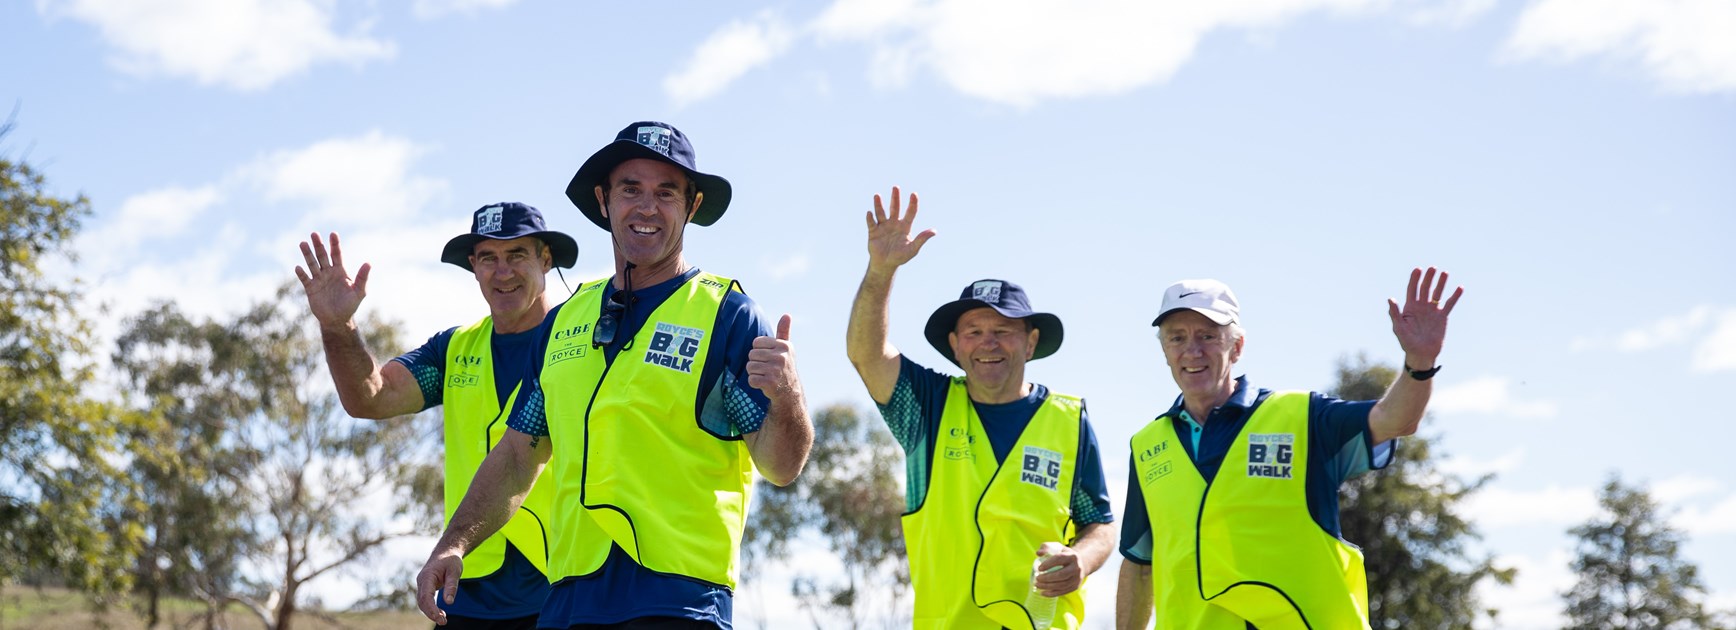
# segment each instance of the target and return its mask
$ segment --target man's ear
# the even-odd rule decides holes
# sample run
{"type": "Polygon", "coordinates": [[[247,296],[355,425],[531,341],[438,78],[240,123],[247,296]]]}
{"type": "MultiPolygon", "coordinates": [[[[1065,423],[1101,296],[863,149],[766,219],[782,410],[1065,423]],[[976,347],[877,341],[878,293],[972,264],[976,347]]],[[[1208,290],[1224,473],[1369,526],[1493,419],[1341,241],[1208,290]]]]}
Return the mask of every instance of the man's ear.
{"type": "Polygon", "coordinates": [[[948,332],[948,341],[949,347],[953,354],[956,360],[958,353],[958,337],[956,332],[948,332]]]}
{"type": "Polygon", "coordinates": [[[1238,338],[1233,348],[1230,357],[1231,364],[1238,362],[1243,350],[1244,344],[1246,340],[1246,335],[1245,333],[1238,338]]]}
{"type": "Polygon", "coordinates": [[[1032,360],[1034,356],[1040,336],[1040,330],[1033,325],[1028,334],[1028,345],[1026,361],[1032,360]]]}
{"type": "Polygon", "coordinates": [[[702,191],[696,192],[694,200],[687,215],[687,222],[692,222],[692,220],[703,201],[704,196],[702,191]]]}

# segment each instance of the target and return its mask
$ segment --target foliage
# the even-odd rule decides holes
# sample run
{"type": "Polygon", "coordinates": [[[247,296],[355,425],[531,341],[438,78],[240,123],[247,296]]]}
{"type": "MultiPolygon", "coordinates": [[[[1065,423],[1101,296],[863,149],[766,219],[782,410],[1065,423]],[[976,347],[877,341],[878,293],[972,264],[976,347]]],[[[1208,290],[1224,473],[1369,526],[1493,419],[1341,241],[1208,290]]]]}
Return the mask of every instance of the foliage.
{"type": "Polygon", "coordinates": [[[1580,579],[1564,596],[1571,630],[1656,629],[1660,630],[1718,628],[1720,623],[1704,607],[1706,592],[1695,565],[1678,557],[1685,536],[1673,528],[1644,489],[1626,486],[1613,474],[1603,487],[1598,500],[1603,513],[1568,531],[1578,539],[1577,556],[1571,565],[1580,579]]]}
{"type": "MultiPolygon", "coordinates": [[[[91,209],[87,197],[61,198],[48,192],[46,178],[28,163],[0,154],[0,584],[23,575],[55,575],[100,600],[126,587],[131,543],[140,533],[136,527],[116,517],[115,509],[129,494],[124,488],[128,479],[115,471],[117,431],[134,418],[90,397],[84,386],[93,379],[89,322],[79,315],[78,280],[56,272],[55,266],[73,261],[68,246],[91,209]]],[[[0,125],[0,140],[11,130],[10,122],[0,125]]]]}
{"type": "Polygon", "coordinates": [[[814,414],[815,442],[805,471],[786,489],[760,483],[744,537],[744,579],[760,578],[768,565],[788,559],[791,545],[813,537],[822,539],[841,565],[841,570],[828,571],[810,566],[796,567],[790,591],[817,627],[909,626],[903,602],[909,591],[909,573],[901,527],[904,492],[902,473],[903,453],[883,424],[848,405],[833,405],[814,414]]]}
{"type": "Polygon", "coordinates": [[[224,596],[240,578],[241,561],[261,546],[245,523],[252,506],[244,485],[247,473],[261,455],[229,437],[237,420],[253,414],[255,397],[245,366],[255,358],[247,338],[215,321],[194,322],[165,302],[133,317],[117,340],[114,362],[149,419],[126,435],[133,458],[127,471],[149,500],[127,517],[144,526],[145,536],[133,576],[146,626],[155,627],[162,617],[161,604],[165,596],[189,597],[204,602],[208,627],[228,603],[224,596]]]}
{"type": "MultiPolygon", "coordinates": [[[[1460,512],[1463,502],[1492,479],[1492,474],[1467,482],[1437,470],[1433,442],[1426,437],[1403,437],[1394,461],[1388,468],[1345,483],[1341,504],[1341,525],[1344,538],[1360,546],[1364,554],[1369,590],[1370,618],[1372,628],[1469,628],[1480,616],[1494,617],[1497,611],[1483,606],[1474,592],[1478,583],[1489,578],[1505,585],[1513,580],[1514,570],[1494,567],[1492,556],[1473,554],[1466,546],[1481,537],[1460,512]]],[[[1354,363],[1343,359],[1337,367],[1337,382],[1330,395],[1349,400],[1377,400],[1399,373],[1389,366],[1375,365],[1360,355],[1354,363]]]]}
{"type": "MultiPolygon", "coordinates": [[[[0,600],[0,628],[40,630],[86,630],[103,627],[113,630],[145,630],[145,620],[120,607],[112,607],[106,611],[89,611],[84,594],[60,588],[10,588],[0,600]]],[[[400,630],[408,628],[424,629],[431,626],[421,614],[412,608],[407,610],[349,612],[335,613],[324,618],[314,616],[298,626],[311,630],[400,630]]],[[[206,616],[203,602],[166,596],[161,605],[164,625],[171,628],[198,628],[206,616]]],[[[215,627],[238,629],[254,627],[258,623],[246,612],[232,608],[215,619],[215,627]]]]}
{"type": "MultiPolygon", "coordinates": [[[[416,508],[420,526],[388,524],[386,515],[369,509],[396,495],[400,501],[398,516],[410,513],[409,500],[426,501],[426,496],[403,491],[427,474],[426,425],[407,417],[378,421],[353,419],[343,413],[329,387],[316,331],[291,285],[285,285],[272,300],[255,304],[230,321],[194,321],[164,304],[134,318],[115,358],[149,400],[151,416],[159,421],[132,436],[142,454],[134,463],[135,473],[157,497],[140,518],[150,527],[149,563],[140,563],[141,582],[168,593],[198,597],[214,614],[233,602],[251,609],[268,630],[289,630],[303,602],[300,591],[307,582],[372,557],[389,540],[414,533],[431,533],[440,521],[426,518],[427,507],[416,508]]],[[[396,327],[368,320],[371,348],[396,349],[396,327]]]]}

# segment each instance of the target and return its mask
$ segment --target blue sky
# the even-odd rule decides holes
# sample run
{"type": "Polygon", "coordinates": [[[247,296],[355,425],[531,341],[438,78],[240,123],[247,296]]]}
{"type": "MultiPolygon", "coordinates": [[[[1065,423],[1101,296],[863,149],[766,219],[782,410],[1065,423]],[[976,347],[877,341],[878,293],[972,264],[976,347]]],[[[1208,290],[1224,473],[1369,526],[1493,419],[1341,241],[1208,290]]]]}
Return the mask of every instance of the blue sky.
{"type": "MultiPolygon", "coordinates": [[[[1452,321],[1427,433],[1442,435],[1451,471],[1500,475],[1470,508],[1492,552],[1521,571],[1517,586],[1487,590],[1508,628],[1557,628],[1572,527],[1595,510],[1594,490],[1612,470],[1665,498],[1718,604],[1736,608],[1736,484],[1724,470],[1736,433],[1714,397],[1736,386],[1736,256],[1736,4],[1726,0],[1254,0],[1215,3],[1009,0],[838,0],[828,3],[566,3],[502,0],[418,0],[398,3],[313,0],[41,0],[0,5],[0,98],[19,109],[7,150],[42,166],[62,194],[87,193],[95,210],[67,273],[82,277],[110,335],[122,317],[164,297],[198,313],[228,314],[292,277],[296,243],[313,229],[343,233],[351,262],[375,266],[366,307],[405,323],[410,343],[485,312],[470,277],[436,259],[478,205],[512,199],[538,206],[582,247],[572,283],[608,272],[608,242],[561,194],[576,165],[631,120],[667,119],[694,139],[701,168],[732,180],[737,197],[718,225],[689,231],[689,261],[740,280],[769,314],[790,313],[810,402],[869,402],[843,353],[844,317],[866,262],[862,213],[895,183],[923,197],[921,224],[941,233],[901,275],[893,293],[893,341],[922,364],[945,365],[919,335],[927,313],[979,277],[1013,279],[1068,326],[1062,351],[1031,366],[1030,379],[1087,398],[1120,506],[1128,436],[1176,396],[1149,325],[1163,286],[1181,278],[1218,277],[1239,293],[1250,337],[1241,368],[1263,387],[1324,389],[1338,357],[1361,352],[1386,363],[1401,359],[1384,311],[1414,265],[1439,265],[1468,291],[1452,321]]],[[[1092,627],[1109,627],[1115,561],[1091,585],[1092,627]]],[[[426,540],[396,550],[404,560],[424,557],[426,540]]]]}

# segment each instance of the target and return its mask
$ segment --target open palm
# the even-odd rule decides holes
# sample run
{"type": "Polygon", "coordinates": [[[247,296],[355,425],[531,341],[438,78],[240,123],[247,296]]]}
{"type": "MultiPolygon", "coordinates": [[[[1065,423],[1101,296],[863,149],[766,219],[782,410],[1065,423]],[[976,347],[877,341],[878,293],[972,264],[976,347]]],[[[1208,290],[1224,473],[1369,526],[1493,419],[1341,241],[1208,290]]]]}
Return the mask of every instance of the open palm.
{"type": "MultiPolygon", "coordinates": [[[[1413,269],[1402,308],[1398,302],[1389,299],[1389,316],[1392,321],[1394,333],[1406,355],[1431,360],[1439,355],[1442,349],[1449,315],[1463,293],[1463,287],[1456,288],[1443,304],[1442,298],[1448,283],[1448,273],[1441,271],[1437,280],[1437,269],[1431,267],[1425,272],[1421,269],[1413,269]]],[[[1416,369],[1427,369],[1429,365],[1421,365],[1416,369]]]]}
{"type": "Polygon", "coordinates": [[[918,199],[914,193],[909,196],[908,212],[901,212],[900,189],[894,186],[891,195],[890,209],[877,194],[874,198],[874,211],[866,215],[869,232],[868,247],[871,267],[884,270],[898,267],[915,257],[926,242],[937,233],[930,228],[912,237],[911,227],[918,210],[918,199]]]}
{"type": "Polygon", "coordinates": [[[312,233],[309,242],[302,242],[300,246],[307,268],[297,266],[296,272],[308,299],[310,310],[322,326],[338,326],[350,321],[366,294],[366,286],[370,265],[363,263],[353,280],[345,269],[338,235],[332,232],[329,256],[325,245],[318,233],[312,233]]]}

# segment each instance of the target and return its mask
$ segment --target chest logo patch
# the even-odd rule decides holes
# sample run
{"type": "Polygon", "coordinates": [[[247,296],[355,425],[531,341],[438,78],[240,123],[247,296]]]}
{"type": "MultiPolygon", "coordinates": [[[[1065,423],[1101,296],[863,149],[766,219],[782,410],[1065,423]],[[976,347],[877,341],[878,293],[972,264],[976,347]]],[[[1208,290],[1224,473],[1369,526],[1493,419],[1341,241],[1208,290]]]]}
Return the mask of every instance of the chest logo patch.
{"type": "Polygon", "coordinates": [[[1295,437],[1293,433],[1256,433],[1249,435],[1247,458],[1247,476],[1275,479],[1293,479],[1292,465],[1295,437]]]}
{"type": "Polygon", "coordinates": [[[1170,445],[1170,441],[1163,441],[1137,454],[1138,466],[1145,482],[1151,482],[1166,476],[1172,471],[1172,463],[1167,455],[1170,445]]]}
{"type": "Polygon", "coordinates": [[[692,373],[693,362],[706,332],[705,330],[679,326],[659,321],[655,326],[651,342],[644,356],[644,362],[657,365],[684,373],[692,373]]]}
{"type": "Polygon", "coordinates": [[[1038,486],[1050,490],[1055,490],[1058,484],[1062,463],[1062,453],[1033,446],[1026,446],[1023,454],[1020,481],[1038,486]]]}
{"type": "Polygon", "coordinates": [[[974,435],[962,428],[954,428],[948,430],[947,440],[944,444],[944,458],[952,460],[974,460],[973,447],[975,442],[974,435]]]}

